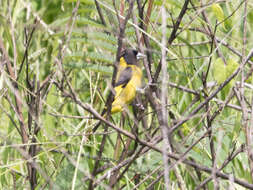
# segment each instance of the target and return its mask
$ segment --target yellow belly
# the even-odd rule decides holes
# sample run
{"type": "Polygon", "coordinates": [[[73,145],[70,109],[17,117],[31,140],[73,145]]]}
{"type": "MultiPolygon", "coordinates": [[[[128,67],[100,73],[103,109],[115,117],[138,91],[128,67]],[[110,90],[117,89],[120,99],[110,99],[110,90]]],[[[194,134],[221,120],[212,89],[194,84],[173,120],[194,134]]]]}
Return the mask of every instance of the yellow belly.
{"type": "Polygon", "coordinates": [[[122,87],[122,85],[115,87],[114,89],[116,93],[112,105],[112,107],[111,114],[123,111],[124,106],[125,106],[131,103],[135,97],[136,95],[136,89],[141,87],[141,83],[142,73],[141,69],[134,65],[132,65],[133,72],[133,76],[130,81],[129,81],[125,87],[122,87]]]}

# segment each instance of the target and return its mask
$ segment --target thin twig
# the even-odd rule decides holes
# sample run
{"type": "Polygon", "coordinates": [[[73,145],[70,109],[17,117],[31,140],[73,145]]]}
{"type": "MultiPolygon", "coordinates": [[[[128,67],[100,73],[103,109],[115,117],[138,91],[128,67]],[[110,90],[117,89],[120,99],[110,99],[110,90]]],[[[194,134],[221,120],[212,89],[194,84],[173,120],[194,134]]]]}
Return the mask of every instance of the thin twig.
{"type": "Polygon", "coordinates": [[[98,0],[94,0],[95,2],[96,8],[98,12],[99,16],[101,20],[101,22],[105,27],[106,25],[106,23],[103,15],[102,12],[101,8],[98,2],[96,1],[98,0]]]}
{"type": "Polygon", "coordinates": [[[16,107],[17,115],[20,125],[20,129],[22,136],[21,135],[23,144],[28,142],[27,126],[25,124],[25,123],[22,111],[22,101],[18,86],[17,82],[16,81],[15,73],[12,66],[7,52],[4,46],[4,44],[1,37],[0,38],[0,51],[2,52],[4,59],[6,62],[8,73],[9,73],[12,80],[12,84],[14,89],[14,94],[16,103],[16,107]]]}
{"type": "MultiPolygon", "coordinates": [[[[65,91],[63,90],[65,89],[61,89],[65,95],[71,98],[79,105],[85,110],[89,112],[97,118],[108,125],[110,127],[111,127],[122,134],[134,140],[139,142],[139,143],[152,149],[160,153],[164,152],[159,148],[155,146],[154,145],[155,142],[151,143],[140,139],[128,132],[116,126],[112,123],[106,120],[100,115],[96,112],[96,110],[92,108],[92,106],[86,103],[82,103],[73,90],[71,94],[70,94],[65,91]]],[[[212,169],[195,163],[195,162],[188,160],[184,160],[183,163],[187,165],[191,166],[207,173],[211,173],[212,171],[212,169]]],[[[240,179],[234,178],[235,183],[236,183],[248,188],[252,188],[253,190],[253,185],[240,179]]],[[[217,171],[216,176],[224,179],[228,179],[231,177],[230,176],[221,172],[217,171]]],[[[168,156],[173,159],[178,160],[181,158],[177,155],[172,153],[167,153],[168,156]]],[[[248,59],[253,55],[253,49],[252,52],[249,54],[248,59]]]]}
{"type": "MultiPolygon", "coordinates": [[[[181,22],[183,17],[186,13],[188,5],[190,1],[191,0],[185,0],[184,4],[181,10],[176,22],[173,26],[173,29],[170,36],[168,40],[168,45],[172,44],[172,43],[176,37],[176,34],[179,28],[179,26],[181,22]]],[[[157,67],[154,77],[152,82],[155,83],[156,83],[159,76],[159,74],[161,70],[161,61],[160,61],[158,66],[157,67]]]]}
{"type": "MultiPolygon", "coordinates": [[[[241,70],[242,68],[253,55],[253,50],[252,48],[244,62],[235,70],[233,74],[226,79],[216,90],[201,103],[190,113],[188,118],[192,116],[198,112],[200,110],[211,100],[229,83],[232,79],[236,77],[241,70]]],[[[170,127],[170,134],[172,134],[176,129],[187,121],[189,120],[185,118],[186,119],[183,119],[176,124],[174,126],[170,127]]]]}
{"type": "MultiPolygon", "coordinates": [[[[228,164],[239,154],[244,151],[245,147],[244,143],[243,145],[241,145],[239,149],[237,151],[233,150],[235,149],[235,145],[231,152],[223,163],[221,167],[217,170],[215,171],[220,171],[228,164]]],[[[210,181],[212,180],[212,176],[210,176],[207,178],[200,184],[195,188],[195,190],[199,190],[210,181]]]]}
{"type": "MultiPolygon", "coordinates": [[[[162,50],[161,66],[162,70],[162,82],[161,93],[161,97],[162,111],[161,109],[162,117],[162,121],[163,125],[160,126],[163,138],[163,155],[164,173],[165,189],[169,190],[169,174],[168,157],[166,154],[167,150],[171,151],[171,145],[169,144],[168,131],[168,113],[166,107],[168,99],[168,90],[167,85],[169,77],[167,71],[166,52],[166,51],[163,47],[162,50]]],[[[164,6],[163,4],[161,8],[162,10],[162,43],[165,48],[166,45],[166,24],[167,16],[166,11],[164,6]]]]}

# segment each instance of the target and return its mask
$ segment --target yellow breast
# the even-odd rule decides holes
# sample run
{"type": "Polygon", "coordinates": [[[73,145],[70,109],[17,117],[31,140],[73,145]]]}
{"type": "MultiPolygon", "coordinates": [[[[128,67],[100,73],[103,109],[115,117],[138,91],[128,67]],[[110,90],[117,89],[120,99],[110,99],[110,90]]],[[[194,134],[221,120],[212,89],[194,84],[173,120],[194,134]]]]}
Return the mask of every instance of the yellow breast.
{"type": "MultiPolygon", "coordinates": [[[[126,65],[132,68],[132,77],[125,87],[122,87],[122,85],[115,87],[116,94],[115,95],[115,99],[113,103],[112,104],[112,108],[111,113],[121,112],[123,109],[123,107],[131,103],[135,97],[136,95],[136,89],[141,87],[142,71],[140,68],[135,65],[126,65]]],[[[124,68],[124,65],[123,66],[124,68]]]]}
{"type": "Polygon", "coordinates": [[[142,71],[139,67],[135,65],[131,65],[130,67],[131,67],[133,72],[132,77],[132,79],[128,82],[131,83],[135,88],[136,91],[136,88],[140,88],[141,87],[142,71]]]}

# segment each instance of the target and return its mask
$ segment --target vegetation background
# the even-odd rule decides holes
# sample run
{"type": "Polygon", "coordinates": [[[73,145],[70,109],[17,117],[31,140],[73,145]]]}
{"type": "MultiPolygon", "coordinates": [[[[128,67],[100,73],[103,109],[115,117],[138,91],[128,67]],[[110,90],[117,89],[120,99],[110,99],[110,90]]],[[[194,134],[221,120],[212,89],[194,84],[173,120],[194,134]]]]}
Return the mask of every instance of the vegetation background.
{"type": "Polygon", "coordinates": [[[46,0],[42,1],[34,0],[0,0],[0,189],[166,189],[253,189],[253,87],[252,83],[253,59],[253,2],[246,0],[186,0],[182,1],[170,0],[46,0]],[[111,88],[117,66],[117,57],[123,48],[135,48],[148,56],[143,61],[143,93],[139,93],[134,103],[123,113],[119,113],[105,119],[100,114],[106,105],[110,106],[112,101],[111,88]],[[92,129],[100,120],[101,124],[95,133],[92,129]]]}

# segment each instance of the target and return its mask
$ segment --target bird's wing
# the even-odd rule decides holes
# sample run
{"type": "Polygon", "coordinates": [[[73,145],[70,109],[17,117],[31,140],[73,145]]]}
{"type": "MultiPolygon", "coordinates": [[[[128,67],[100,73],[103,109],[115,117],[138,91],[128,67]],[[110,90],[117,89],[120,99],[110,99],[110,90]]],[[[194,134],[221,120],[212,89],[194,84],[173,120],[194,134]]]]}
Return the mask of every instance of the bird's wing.
{"type": "Polygon", "coordinates": [[[122,85],[122,87],[125,87],[127,83],[128,83],[132,76],[132,69],[131,67],[127,67],[120,73],[118,74],[120,74],[118,80],[116,82],[115,87],[120,86],[118,85],[122,85]]]}

